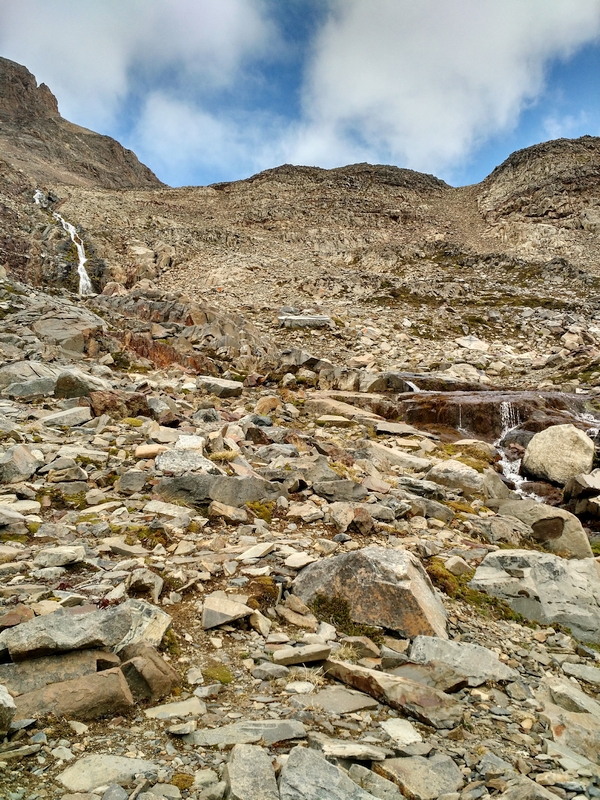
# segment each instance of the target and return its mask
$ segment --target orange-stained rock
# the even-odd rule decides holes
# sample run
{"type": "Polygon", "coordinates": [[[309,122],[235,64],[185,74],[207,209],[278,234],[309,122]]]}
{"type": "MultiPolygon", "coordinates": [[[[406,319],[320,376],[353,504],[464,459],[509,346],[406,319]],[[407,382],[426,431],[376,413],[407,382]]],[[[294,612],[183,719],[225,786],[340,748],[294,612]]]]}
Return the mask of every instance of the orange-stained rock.
{"type": "Polygon", "coordinates": [[[110,714],[115,715],[125,713],[133,707],[134,700],[124,675],[118,667],[72,680],[51,684],[41,689],[20,695],[15,700],[17,708],[15,719],[35,718],[46,714],[84,720],[90,720],[110,714]]]}
{"type": "Polygon", "coordinates": [[[410,680],[334,659],[329,659],[325,664],[325,671],[327,675],[343,682],[347,685],[372,696],[379,701],[436,728],[454,728],[461,722],[463,710],[461,704],[443,692],[410,680]]]}
{"type": "Polygon", "coordinates": [[[293,590],[303,601],[310,604],[319,594],[331,598],[335,596],[347,601],[352,619],[359,624],[373,625],[396,631],[405,636],[429,635],[446,637],[446,612],[419,560],[411,552],[386,549],[375,545],[319,561],[306,567],[294,581],[293,590]]]}

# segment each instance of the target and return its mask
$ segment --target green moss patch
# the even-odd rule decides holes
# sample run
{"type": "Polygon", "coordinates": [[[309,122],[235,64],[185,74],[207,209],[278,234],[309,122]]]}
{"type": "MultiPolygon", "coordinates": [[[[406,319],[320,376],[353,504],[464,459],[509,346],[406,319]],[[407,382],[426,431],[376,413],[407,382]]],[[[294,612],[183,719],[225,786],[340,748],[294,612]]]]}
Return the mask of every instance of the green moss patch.
{"type": "Polygon", "coordinates": [[[351,615],[351,605],[346,599],[339,595],[329,597],[318,593],[315,598],[309,605],[310,609],[319,620],[335,626],[337,630],[350,636],[366,636],[376,643],[382,643],[382,632],[377,628],[355,622],[351,615]]]}

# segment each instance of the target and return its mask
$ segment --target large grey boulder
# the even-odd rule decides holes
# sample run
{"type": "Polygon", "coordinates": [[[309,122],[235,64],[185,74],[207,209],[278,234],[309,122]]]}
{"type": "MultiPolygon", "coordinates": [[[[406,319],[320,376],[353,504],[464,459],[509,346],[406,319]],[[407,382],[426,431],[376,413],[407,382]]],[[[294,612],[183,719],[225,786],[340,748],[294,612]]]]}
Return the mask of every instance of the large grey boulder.
{"type": "Polygon", "coordinates": [[[131,785],[137,775],[151,775],[156,773],[157,769],[153,762],[141,759],[119,756],[94,754],[82,758],[58,775],[57,779],[69,792],[88,792],[98,787],[112,784],[131,785]]]}
{"type": "Polygon", "coordinates": [[[279,793],[272,761],[267,752],[261,747],[249,744],[238,744],[233,749],[229,761],[225,768],[224,776],[229,788],[229,800],[279,800],[279,793]]]}
{"type": "Polygon", "coordinates": [[[447,640],[436,637],[419,636],[414,639],[409,653],[410,661],[417,663],[426,664],[432,662],[440,662],[453,668],[456,673],[463,675],[468,679],[469,686],[478,686],[487,681],[496,682],[514,680],[518,679],[518,673],[499,660],[497,654],[477,644],[465,643],[447,640]]]}
{"type": "Polygon", "coordinates": [[[577,517],[566,510],[554,507],[532,500],[525,499],[505,502],[499,508],[497,520],[502,520],[506,518],[519,520],[531,529],[533,539],[543,544],[548,550],[576,558],[591,558],[593,554],[591,548],[588,537],[577,517]]]}
{"type": "Polygon", "coordinates": [[[239,382],[210,376],[198,376],[196,383],[197,388],[205,390],[207,392],[216,396],[225,398],[230,397],[236,397],[241,395],[243,390],[243,384],[239,382]]]}
{"type": "Polygon", "coordinates": [[[0,633],[0,646],[5,645],[13,661],[84,649],[110,648],[119,643],[130,630],[132,618],[131,610],[123,605],[112,609],[101,610],[82,615],[74,616],[67,612],[57,611],[52,614],[37,617],[0,633]]]}
{"type": "Polygon", "coordinates": [[[528,444],[522,460],[521,469],[524,474],[530,477],[549,481],[563,486],[572,478],[580,473],[589,473],[592,469],[594,453],[594,445],[591,439],[584,433],[571,424],[552,426],[534,435],[528,444]]]}
{"type": "Polygon", "coordinates": [[[293,585],[294,591],[305,603],[309,603],[321,594],[329,598],[340,597],[347,601],[352,619],[357,623],[384,627],[410,637],[421,634],[446,637],[446,612],[419,560],[409,551],[391,550],[375,546],[370,547],[315,562],[304,569],[295,580],[293,585]]]}
{"type": "Polygon", "coordinates": [[[426,476],[428,480],[450,488],[459,489],[466,495],[478,494],[484,492],[484,476],[471,467],[453,459],[449,459],[436,465],[430,469],[426,476]]]}
{"type": "Polygon", "coordinates": [[[520,550],[503,550],[487,554],[469,585],[473,588],[506,600],[513,610],[528,618],[544,624],[560,623],[570,628],[578,639],[600,643],[600,577],[595,559],[566,560],[552,554],[520,550]]]}
{"type": "Polygon", "coordinates": [[[21,482],[29,479],[34,473],[40,465],[40,464],[26,445],[15,445],[4,452],[0,457],[0,484],[4,484],[21,482]]]}
{"type": "Polygon", "coordinates": [[[436,800],[442,795],[458,791],[464,784],[464,779],[462,773],[450,757],[441,753],[437,753],[429,758],[418,756],[403,758],[387,759],[378,765],[379,772],[399,785],[405,796],[417,800],[436,800]]]}
{"type": "Polygon", "coordinates": [[[280,800],[349,800],[375,800],[374,795],[367,793],[348,777],[344,771],[330,763],[312,749],[297,747],[290,752],[281,772],[280,785],[280,800]]]}
{"type": "Polygon", "coordinates": [[[254,502],[264,500],[275,500],[280,496],[286,496],[287,492],[283,486],[275,482],[270,482],[257,477],[239,477],[219,476],[200,474],[187,474],[179,477],[169,478],[163,478],[156,487],[156,491],[166,502],[182,501],[192,506],[206,505],[215,500],[228,506],[240,507],[249,502],[254,502]]]}

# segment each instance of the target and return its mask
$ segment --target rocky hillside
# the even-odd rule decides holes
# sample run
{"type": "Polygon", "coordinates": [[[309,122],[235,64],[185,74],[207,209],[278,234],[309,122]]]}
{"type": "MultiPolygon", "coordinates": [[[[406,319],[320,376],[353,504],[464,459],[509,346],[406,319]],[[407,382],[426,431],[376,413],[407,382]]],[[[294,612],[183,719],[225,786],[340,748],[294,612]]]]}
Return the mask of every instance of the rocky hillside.
{"type": "Polygon", "coordinates": [[[285,165],[235,183],[180,189],[165,188],[117,146],[127,170],[110,161],[105,137],[78,133],[57,115],[55,99],[25,69],[5,61],[0,110],[11,121],[0,179],[0,792],[2,800],[475,800],[586,800],[600,796],[600,290],[596,271],[598,139],[553,142],[515,154],[479,186],[455,189],[433,177],[393,167],[361,164],[330,170],[285,165]],[[78,244],[84,246],[95,294],[77,295],[78,244]],[[89,144],[91,172],[66,155],[67,143],[82,157],[89,144]],[[31,148],[17,128],[42,136],[31,148]],[[113,167],[130,186],[110,185],[113,167]]]}

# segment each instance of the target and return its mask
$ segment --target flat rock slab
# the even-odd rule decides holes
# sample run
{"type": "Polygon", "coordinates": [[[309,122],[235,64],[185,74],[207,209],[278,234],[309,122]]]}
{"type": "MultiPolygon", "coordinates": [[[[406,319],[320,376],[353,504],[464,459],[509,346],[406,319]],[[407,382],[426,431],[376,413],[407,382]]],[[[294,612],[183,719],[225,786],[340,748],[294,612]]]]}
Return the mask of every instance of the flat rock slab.
{"type": "Polygon", "coordinates": [[[402,795],[397,785],[373,772],[372,770],[358,764],[352,764],[348,772],[349,777],[359,786],[376,797],[380,800],[404,800],[404,795],[402,795]]]}
{"type": "Polygon", "coordinates": [[[409,654],[411,661],[426,664],[432,661],[441,662],[448,665],[456,672],[465,676],[468,680],[469,686],[478,686],[487,681],[497,682],[515,680],[519,677],[517,672],[501,662],[496,654],[489,650],[476,644],[464,643],[425,636],[419,636],[413,641],[409,654]]]}
{"type": "Polygon", "coordinates": [[[563,665],[563,670],[566,675],[572,676],[580,680],[590,684],[596,687],[600,687],[600,668],[580,664],[573,664],[566,662],[563,665]]]}
{"type": "Polygon", "coordinates": [[[314,694],[299,695],[294,698],[295,705],[317,706],[327,713],[340,715],[368,709],[376,709],[379,704],[377,700],[370,696],[357,691],[340,687],[329,687],[314,694]]]}
{"type": "Polygon", "coordinates": [[[293,582],[294,592],[306,603],[310,603],[319,593],[328,597],[339,596],[348,602],[352,619],[357,623],[384,627],[398,632],[405,636],[430,635],[446,638],[446,612],[418,558],[408,551],[391,550],[375,546],[370,546],[363,549],[319,561],[305,568],[293,582]]]}
{"type": "Polygon", "coordinates": [[[71,680],[95,673],[100,669],[119,665],[119,658],[109,653],[96,650],[85,650],[65,654],[27,660],[12,664],[0,664],[0,683],[6,686],[13,696],[22,694],[40,689],[49,684],[71,680]]]}
{"type": "Polygon", "coordinates": [[[274,663],[288,666],[326,660],[331,653],[331,647],[327,645],[315,644],[310,644],[300,647],[285,647],[274,652],[273,657],[274,663]]]}
{"type": "Polygon", "coordinates": [[[331,318],[324,315],[307,316],[295,315],[283,315],[278,317],[280,326],[290,329],[300,329],[305,328],[314,329],[328,327],[333,325],[331,318]]]}
{"type": "Polygon", "coordinates": [[[294,720],[265,720],[263,721],[242,721],[214,729],[206,729],[190,734],[184,738],[185,743],[208,747],[218,746],[226,747],[238,744],[254,744],[262,741],[267,747],[278,742],[306,738],[306,730],[303,724],[294,720]]]}
{"type": "Polygon", "coordinates": [[[70,792],[88,792],[98,787],[112,784],[131,785],[136,775],[151,775],[156,773],[156,766],[151,761],[108,755],[90,755],[81,759],[58,775],[58,781],[70,792]]]}
{"type": "Polygon", "coordinates": [[[291,752],[281,771],[280,784],[280,800],[375,800],[374,795],[368,793],[361,788],[342,770],[327,761],[320,755],[313,750],[301,747],[295,747],[291,752]]]}
{"type": "Polygon", "coordinates": [[[143,710],[145,715],[148,719],[168,719],[186,717],[197,717],[206,714],[206,706],[198,697],[192,697],[183,701],[165,704],[143,710]]]}
{"type": "Polygon", "coordinates": [[[388,734],[395,744],[404,746],[422,741],[422,737],[410,721],[398,718],[394,718],[390,718],[380,723],[381,728],[388,734]]]}
{"type": "Polygon", "coordinates": [[[202,389],[213,395],[224,398],[231,397],[236,397],[241,395],[243,390],[243,384],[240,382],[217,378],[210,376],[199,376],[196,380],[196,384],[197,388],[202,389]]]}
{"type": "Polygon", "coordinates": [[[238,744],[233,748],[230,759],[225,768],[225,777],[229,790],[229,800],[279,800],[279,793],[272,761],[267,752],[260,747],[249,744],[238,744]]]}
{"type": "Polygon", "coordinates": [[[205,599],[202,612],[202,627],[206,630],[253,614],[253,609],[243,604],[218,595],[208,595],[205,599]]]}
{"type": "Polygon", "coordinates": [[[461,722],[463,710],[461,704],[448,695],[440,691],[406,679],[374,670],[340,661],[329,659],[325,665],[326,674],[374,697],[381,702],[412,716],[420,721],[438,728],[454,728],[461,722]]]}
{"type": "Polygon", "coordinates": [[[417,800],[436,800],[441,795],[458,791],[464,784],[463,775],[451,758],[441,754],[437,754],[428,759],[418,756],[405,758],[389,759],[377,765],[376,771],[384,777],[398,784],[405,796],[417,800]]]}
{"type": "Polygon", "coordinates": [[[49,615],[36,618],[0,633],[0,646],[5,644],[13,661],[17,661],[70,651],[87,649],[110,648],[117,644],[129,631],[132,619],[130,610],[124,605],[113,609],[101,610],[78,616],[59,611],[49,615]]]}

